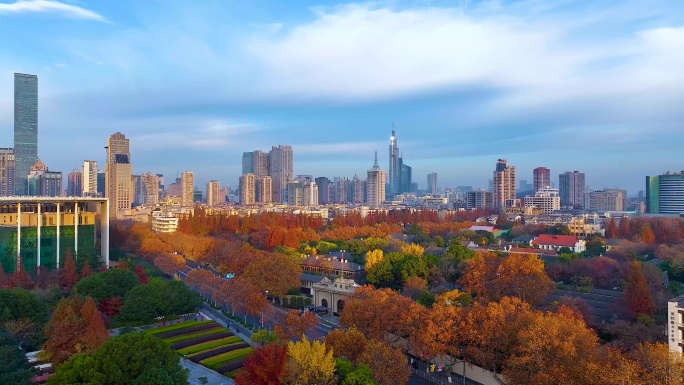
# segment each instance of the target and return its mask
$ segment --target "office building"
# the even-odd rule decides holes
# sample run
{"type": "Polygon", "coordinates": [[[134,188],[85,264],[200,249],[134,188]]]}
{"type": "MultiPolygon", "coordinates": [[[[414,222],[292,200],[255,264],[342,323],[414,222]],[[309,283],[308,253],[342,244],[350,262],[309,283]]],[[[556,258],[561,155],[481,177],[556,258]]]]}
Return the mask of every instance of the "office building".
{"type": "Polygon", "coordinates": [[[14,158],[15,156],[14,183],[15,195],[20,196],[28,194],[27,178],[30,172],[31,168],[38,160],[38,79],[36,75],[32,75],[17,73],[14,74],[14,158]]]}
{"type": "Polygon", "coordinates": [[[427,175],[427,186],[428,194],[433,195],[439,194],[438,193],[437,176],[437,172],[433,172],[427,175]]]}
{"type": "Polygon", "coordinates": [[[304,206],[304,199],[303,182],[300,180],[294,180],[288,183],[286,195],[287,199],[286,203],[291,206],[304,206]]]}
{"type": "Polygon", "coordinates": [[[242,174],[254,173],[253,162],[253,152],[243,152],[242,161],[242,174]]]}
{"type": "Polygon", "coordinates": [[[605,189],[588,192],[588,205],[586,208],[593,211],[603,212],[610,211],[622,211],[626,210],[627,204],[627,193],[625,190],[615,189],[605,189]]]}
{"type": "Polygon", "coordinates": [[[585,174],[578,171],[571,172],[566,172],[559,175],[559,190],[561,201],[561,206],[565,207],[584,208],[584,196],[586,187],[585,180],[585,174]]]}
{"type": "Polygon", "coordinates": [[[516,199],[516,175],[514,166],[509,166],[505,159],[498,159],[495,170],[493,174],[493,205],[498,208],[507,206],[516,199]]]}
{"type": "Polygon", "coordinates": [[[385,188],[387,181],[387,175],[385,171],[380,169],[377,156],[377,152],[375,152],[375,161],[372,169],[368,170],[366,182],[367,192],[367,204],[373,208],[380,208],[385,198],[385,188]]]}
{"type": "Polygon", "coordinates": [[[181,182],[181,178],[177,177],[174,182],[170,184],[166,190],[166,195],[169,196],[173,196],[180,197],[182,194],[181,189],[182,191],[181,182]]]}
{"type": "Polygon", "coordinates": [[[185,207],[189,207],[193,206],[195,201],[194,191],[194,173],[190,171],[185,171],[187,172],[182,173],[180,179],[181,185],[181,206],[185,207]]]}
{"type": "Polygon", "coordinates": [[[493,208],[493,193],[482,189],[478,189],[480,190],[468,191],[466,193],[466,209],[472,210],[470,209],[493,208]]]}
{"type": "Polygon", "coordinates": [[[366,181],[359,179],[355,174],[352,180],[351,184],[352,194],[352,203],[358,204],[362,204],[366,202],[366,181]]]}
{"type": "Polygon", "coordinates": [[[680,215],[684,213],[684,171],[680,172],[668,172],[664,174],[656,176],[646,176],[646,212],[652,214],[673,214],[680,215]]]}
{"type": "Polygon", "coordinates": [[[267,204],[272,202],[272,180],[270,176],[262,176],[256,180],[256,202],[258,203],[267,204]]]}
{"type": "Polygon", "coordinates": [[[132,205],[131,198],[131,184],[132,170],[129,147],[129,140],[122,133],[118,132],[109,136],[107,148],[107,162],[105,166],[105,196],[109,198],[110,218],[119,219],[123,217],[123,210],[130,209],[132,205]]]}
{"type": "Polygon", "coordinates": [[[131,205],[136,206],[141,205],[143,201],[142,192],[143,189],[141,175],[131,175],[131,205]]]}
{"type": "Polygon", "coordinates": [[[51,172],[42,161],[38,160],[31,168],[26,183],[28,189],[27,194],[29,196],[57,197],[62,195],[62,172],[51,172]]]}
{"type": "Polygon", "coordinates": [[[208,182],[206,188],[206,202],[208,206],[215,206],[221,203],[223,203],[220,199],[220,185],[217,180],[213,180],[208,182]]]}
{"type": "Polygon", "coordinates": [[[105,197],[106,193],[106,177],[105,172],[98,172],[97,175],[97,191],[98,197],[105,197]]]}
{"type": "Polygon", "coordinates": [[[524,207],[533,207],[539,209],[545,214],[549,214],[560,209],[561,205],[558,189],[547,187],[546,188],[542,188],[535,192],[535,194],[531,196],[526,196],[524,199],[524,207]]]}
{"type": "Polygon", "coordinates": [[[552,186],[551,181],[551,176],[550,169],[543,167],[538,167],[533,170],[533,187],[535,193],[540,190],[552,186]]]}
{"type": "Polygon", "coordinates": [[[255,204],[256,200],[256,177],[253,173],[248,173],[241,176],[239,180],[240,188],[240,205],[251,205],[255,204]]]}
{"type": "Polygon", "coordinates": [[[402,155],[399,149],[396,134],[393,129],[390,140],[389,151],[389,163],[388,186],[389,190],[387,192],[389,197],[394,197],[394,195],[406,193],[412,191],[412,170],[410,166],[404,164],[402,155]]]}
{"type": "Polygon", "coordinates": [[[67,179],[67,185],[66,196],[79,197],[82,193],[82,172],[77,169],[68,174],[67,179]]]}
{"type": "Polygon", "coordinates": [[[15,160],[13,148],[0,148],[0,197],[5,196],[12,196],[15,194],[14,185],[14,180],[15,160]]]}
{"type": "Polygon", "coordinates": [[[148,172],[144,173],[140,176],[141,186],[141,193],[140,204],[149,205],[156,205],[159,201],[159,177],[155,174],[148,172]]]}
{"type": "Polygon", "coordinates": [[[278,145],[280,146],[273,146],[268,155],[270,175],[272,179],[272,188],[273,200],[276,202],[287,202],[288,183],[293,180],[293,151],[291,146],[278,145]]]}
{"type": "Polygon", "coordinates": [[[319,195],[319,199],[318,197],[319,204],[324,205],[329,204],[333,202],[332,197],[333,196],[332,191],[332,184],[330,180],[326,177],[319,177],[314,179],[318,187],[319,195]]]}
{"type": "Polygon", "coordinates": [[[203,203],[204,201],[204,199],[203,194],[201,190],[194,190],[193,193],[193,204],[196,203],[203,203]]]}
{"type": "Polygon", "coordinates": [[[97,162],[93,160],[84,160],[82,168],[82,187],[81,196],[89,196],[94,197],[98,196],[98,171],[97,162]]]}

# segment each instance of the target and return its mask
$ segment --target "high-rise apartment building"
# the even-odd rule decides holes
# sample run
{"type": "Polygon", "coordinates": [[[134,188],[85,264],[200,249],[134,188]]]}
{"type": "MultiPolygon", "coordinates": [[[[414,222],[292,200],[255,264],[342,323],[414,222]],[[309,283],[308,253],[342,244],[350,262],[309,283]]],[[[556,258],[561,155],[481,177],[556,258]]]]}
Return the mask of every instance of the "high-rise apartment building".
{"type": "Polygon", "coordinates": [[[15,163],[14,148],[0,148],[0,196],[12,196],[15,194],[14,185],[14,177],[15,163]]]}
{"type": "Polygon", "coordinates": [[[626,209],[627,197],[627,193],[625,190],[615,189],[605,189],[588,192],[588,209],[591,210],[600,212],[611,211],[623,211],[626,209]]]}
{"type": "Polygon", "coordinates": [[[318,201],[318,188],[316,184],[312,179],[307,181],[303,182],[302,191],[302,202],[304,206],[318,206],[319,202],[318,201]]]}
{"type": "Polygon", "coordinates": [[[242,174],[254,173],[253,160],[253,152],[243,152],[242,159],[242,174]]]}
{"type": "Polygon", "coordinates": [[[99,197],[105,197],[106,193],[106,176],[105,172],[98,172],[97,175],[97,192],[99,197]]]}
{"type": "Polygon", "coordinates": [[[82,172],[77,169],[68,174],[67,179],[67,186],[66,195],[69,196],[77,197],[81,196],[82,192],[82,172]]]}
{"type": "Polygon", "coordinates": [[[492,208],[494,204],[493,197],[493,193],[482,189],[478,189],[480,190],[468,191],[466,193],[466,209],[492,208]]]}
{"type": "Polygon", "coordinates": [[[98,171],[97,162],[94,160],[84,160],[82,171],[82,196],[89,197],[94,197],[98,196],[98,171]]]}
{"type": "Polygon", "coordinates": [[[368,170],[366,182],[367,192],[367,204],[373,208],[379,208],[385,199],[385,188],[387,181],[387,175],[385,171],[380,169],[376,151],[375,156],[375,161],[372,169],[368,170]]]}
{"type": "Polygon", "coordinates": [[[131,175],[131,202],[132,206],[137,206],[143,204],[143,191],[142,180],[141,175],[131,175]]]}
{"type": "Polygon", "coordinates": [[[428,173],[427,178],[428,194],[429,194],[433,195],[438,194],[437,177],[437,172],[433,172],[429,174],[428,173]]]}
{"type": "Polygon", "coordinates": [[[566,207],[571,207],[582,208],[584,205],[584,195],[586,186],[585,181],[585,174],[578,171],[574,171],[572,172],[566,172],[559,175],[559,190],[561,201],[561,206],[566,207]]]}
{"type": "Polygon", "coordinates": [[[130,157],[129,140],[121,132],[116,132],[109,137],[107,148],[107,162],[105,166],[105,197],[109,198],[110,218],[114,218],[118,219],[122,218],[123,210],[131,209],[131,185],[132,169],[130,157]]]}
{"type": "Polygon", "coordinates": [[[194,173],[190,171],[187,171],[181,174],[181,205],[185,207],[193,207],[195,200],[194,191],[194,173]]]}
{"type": "Polygon", "coordinates": [[[498,159],[495,170],[493,174],[493,203],[494,207],[505,207],[515,201],[516,197],[516,179],[515,166],[509,166],[505,159],[498,159]]]}
{"type": "Polygon", "coordinates": [[[534,192],[550,187],[551,187],[551,176],[550,169],[543,167],[538,167],[533,170],[533,176],[534,192]]]}
{"type": "Polygon", "coordinates": [[[288,183],[293,180],[293,151],[291,146],[278,145],[280,146],[273,146],[269,154],[269,169],[272,180],[273,200],[276,202],[287,202],[288,183]]]}
{"type": "Polygon", "coordinates": [[[255,204],[256,200],[256,176],[252,173],[248,173],[241,176],[239,181],[240,187],[240,205],[251,205],[255,204]]]}
{"type": "Polygon", "coordinates": [[[38,160],[31,168],[26,182],[27,188],[27,195],[32,196],[44,196],[57,197],[62,195],[62,172],[51,172],[42,161],[38,160]]]}
{"type": "Polygon", "coordinates": [[[332,203],[332,184],[330,180],[326,177],[319,177],[314,179],[318,187],[319,195],[318,200],[321,205],[332,203]]]}
{"type": "Polygon", "coordinates": [[[252,166],[253,172],[257,178],[270,175],[270,158],[269,153],[265,153],[259,150],[253,151],[252,162],[252,166]]]}
{"type": "Polygon", "coordinates": [[[222,202],[220,200],[220,184],[217,180],[213,180],[208,182],[206,188],[206,202],[208,206],[215,206],[222,202]]]}
{"type": "Polygon", "coordinates": [[[141,193],[140,204],[149,205],[156,205],[159,201],[159,177],[155,174],[148,172],[144,173],[140,176],[141,186],[141,193]]]}
{"type": "Polygon", "coordinates": [[[32,75],[17,73],[14,74],[14,158],[15,156],[14,182],[15,196],[27,195],[28,191],[27,178],[30,172],[31,168],[38,160],[38,79],[36,75],[32,75]]]}
{"type": "Polygon", "coordinates": [[[352,203],[358,204],[362,204],[366,202],[365,196],[366,194],[366,181],[359,179],[355,174],[352,180],[351,184],[352,194],[352,203]]]}
{"type": "Polygon", "coordinates": [[[653,214],[672,214],[681,215],[684,211],[684,171],[680,172],[667,172],[664,174],[656,176],[646,176],[646,212],[653,214]]]}
{"type": "Polygon", "coordinates": [[[543,213],[548,214],[553,212],[559,210],[561,206],[559,193],[558,189],[548,187],[542,188],[535,192],[535,194],[524,198],[524,207],[534,207],[542,211],[543,213]]]}
{"type": "Polygon", "coordinates": [[[345,204],[350,202],[349,192],[351,188],[351,184],[350,180],[346,177],[340,177],[335,183],[335,203],[345,204]]]}
{"type": "Polygon", "coordinates": [[[256,181],[256,202],[258,203],[267,204],[272,202],[272,180],[270,176],[260,176],[256,181]]]}

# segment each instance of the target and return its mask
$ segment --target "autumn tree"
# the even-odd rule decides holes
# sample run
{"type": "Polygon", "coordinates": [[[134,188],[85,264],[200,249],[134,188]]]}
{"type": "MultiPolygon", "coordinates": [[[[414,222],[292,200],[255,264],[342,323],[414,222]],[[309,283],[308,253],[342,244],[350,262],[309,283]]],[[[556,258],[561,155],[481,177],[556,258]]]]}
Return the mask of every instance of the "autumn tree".
{"type": "Polygon", "coordinates": [[[147,284],[148,280],[144,267],[140,264],[137,264],[134,269],[134,273],[138,276],[140,284],[147,284]]]}
{"type": "Polygon", "coordinates": [[[33,286],[30,278],[28,274],[25,269],[21,256],[18,256],[19,262],[14,271],[10,277],[8,281],[8,286],[11,288],[16,288],[29,289],[33,286]]]}
{"type": "Polygon", "coordinates": [[[252,353],[246,357],[242,370],[238,372],[235,378],[236,385],[278,385],[283,384],[283,379],[285,372],[285,366],[288,356],[287,345],[276,343],[271,343],[263,346],[256,347],[252,353]]]}
{"type": "Polygon", "coordinates": [[[684,357],[683,353],[671,351],[666,343],[646,343],[641,345],[635,350],[629,353],[627,356],[639,365],[639,378],[642,378],[644,383],[651,384],[676,385],[684,383],[684,357]]]}
{"type": "Polygon", "coordinates": [[[88,296],[80,310],[80,315],[86,325],[82,339],[82,352],[93,352],[103,344],[109,336],[103,320],[92,298],[88,296]]]}
{"type": "Polygon", "coordinates": [[[168,276],[172,276],[178,271],[186,270],[188,268],[184,258],[182,256],[174,254],[163,253],[158,255],[154,259],[154,266],[159,269],[163,273],[168,276]]]}
{"type": "Polygon", "coordinates": [[[620,237],[631,240],[632,238],[631,219],[630,221],[629,217],[624,216],[620,219],[619,226],[619,231],[620,237]]]}
{"type": "Polygon", "coordinates": [[[81,279],[86,277],[90,276],[93,272],[92,268],[91,268],[89,260],[86,259],[82,268],[80,277],[81,279]]]}
{"type": "Polygon", "coordinates": [[[606,229],[606,237],[609,238],[614,239],[618,238],[620,234],[619,231],[618,227],[613,216],[611,218],[606,229]]]}
{"type": "Polygon", "coordinates": [[[61,286],[68,291],[77,283],[79,278],[76,269],[75,261],[74,260],[71,249],[67,249],[66,255],[64,261],[64,266],[62,272],[61,282],[61,286]]]}
{"type": "Polygon", "coordinates": [[[649,223],[647,221],[646,223],[642,224],[639,230],[639,234],[638,235],[640,240],[644,243],[649,245],[655,243],[656,240],[655,235],[649,223]]]}
{"type": "Polygon", "coordinates": [[[641,266],[639,262],[633,261],[628,269],[627,278],[627,285],[625,295],[628,310],[635,317],[642,314],[651,317],[655,316],[656,306],[653,297],[647,283],[641,266]]]}
{"type": "Polygon", "coordinates": [[[263,292],[268,292],[277,297],[281,297],[287,294],[288,290],[299,285],[299,278],[301,271],[299,264],[296,260],[280,253],[272,253],[266,258],[261,259],[249,265],[245,271],[243,276],[248,279],[258,287],[263,292]]]}
{"type": "Polygon", "coordinates": [[[334,374],[335,370],[335,363],[332,349],[327,349],[325,344],[317,341],[310,342],[305,336],[301,341],[295,342],[290,341],[287,346],[288,358],[286,365],[285,378],[285,383],[293,385],[307,385],[311,384],[326,385],[332,385],[336,383],[334,374]]]}
{"type": "Polygon", "coordinates": [[[365,255],[365,269],[368,269],[375,265],[383,260],[383,251],[380,249],[375,249],[373,250],[369,250],[365,255]]]}
{"type": "Polygon", "coordinates": [[[502,260],[497,270],[494,288],[497,298],[501,298],[504,296],[514,296],[534,306],[542,302],[546,296],[552,292],[554,288],[554,283],[548,276],[545,271],[543,262],[540,258],[533,254],[520,254],[516,253],[510,255],[502,260]]]}
{"type": "Polygon", "coordinates": [[[404,384],[408,381],[410,374],[407,358],[401,350],[391,347],[387,343],[375,340],[369,340],[363,353],[359,357],[358,362],[369,367],[372,373],[374,379],[378,385],[387,385],[404,384]]]}
{"type": "Polygon", "coordinates": [[[5,288],[8,280],[8,278],[1,261],[0,264],[0,289],[1,289],[5,288]]]}
{"type": "Polygon", "coordinates": [[[437,356],[447,354],[451,361],[446,364],[453,364],[458,357],[462,357],[465,346],[462,345],[464,329],[459,325],[465,316],[465,311],[455,303],[449,304],[439,300],[430,310],[427,316],[421,320],[421,324],[416,333],[410,337],[414,342],[415,350],[423,357],[431,359],[437,356]]]}
{"type": "Polygon", "coordinates": [[[318,318],[313,313],[308,311],[301,315],[297,310],[290,310],[286,317],[286,331],[288,336],[292,339],[299,339],[309,330],[315,327],[319,322],[318,318]]]}
{"type": "Polygon", "coordinates": [[[414,276],[407,279],[405,283],[401,294],[414,300],[415,300],[425,291],[427,290],[427,281],[419,277],[414,276]]]}
{"type": "Polygon", "coordinates": [[[325,340],[326,345],[332,349],[334,356],[344,358],[355,364],[357,363],[359,358],[365,349],[367,342],[367,340],[363,334],[355,328],[351,327],[346,331],[339,329],[333,330],[326,335],[325,340]]]}
{"type": "Polygon", "coordinates": [[[412,255],[418,257],[422,256],[424,253],[425,249],[421,246],[417,244],[413,243],[410,244],[406,245],[405,245],[401,247],[401,251],[402,253],[412,255]]]}
{"type": "Polygon", "coordinates": [[[81,297],[75,296],[70,298],[63,298],[58,304],[48,324],[45,329],[45,333],[47,340],[44,345],[43,349],[47,357],[55,366],[65,361],[74,354],[82,352],[83,349],[81,345],[86,324],[80,314],[80,311],[83,303],[81,297]]]}

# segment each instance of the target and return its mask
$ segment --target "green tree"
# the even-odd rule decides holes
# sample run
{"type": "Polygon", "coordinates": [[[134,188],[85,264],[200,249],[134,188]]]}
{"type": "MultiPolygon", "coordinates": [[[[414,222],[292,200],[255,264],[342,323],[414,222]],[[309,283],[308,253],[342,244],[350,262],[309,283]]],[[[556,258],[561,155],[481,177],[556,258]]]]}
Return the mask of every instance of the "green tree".
{"type": "Polygon", "coordinates": [[[201,305],[201,300],[198,295],[190,290],[181,281],[168,281],[157,278],[150,278],[148,285],[140,285],[136,286],[128,292],[124,298],[124,302],[119,315],[119,320],[123,322],[146,322],[151,321],[156,317],[189,313],[194,311],[201,305]]]}
{"type": "Polygon", "coordinates": [[[459,240],[455,239],[449,242],[449,246],[442,255],[438,262],[438,265],[441,273],[447,282],[455,282],[462,275],[464,267],[464,261],[472,259],[475,255],[474,251],[461,245],[459,240]]]}
{"type": "Polygon", "coordinates": [[[9,290],[0,290],[0,328],[6,330],[16,338],[20,347],[23,347],[26,342],[34,345],[40,343],[42,336],[41,332],[48,319],[48,313],[47,306],[34,295],[33,293],[23,289],[13,289],[9,290]]]}
{"type": "Polygon", "coordinates": [[[21,349],[17,346],[15,341],[10,337],[0,333],[0,384],[25,385],[29,385],[33,384],[30,380],[34,374],[31,366],[27,361],[21,349]]]}
{"type": "Polygon", "coordinates": [[[56,374],[48,380],[48,385],[70,385],[87,384],[110,385],[144,384],[183,385],[187,384],[188,373],[180,364],[180,358],[166,343],[152,336],[141,333],[130,333],[122,336],[110,338],[105,344],[92,354],[81,354],[74,356],[65,363],[57,368],[56,374]]]}
{"type": "Polygon", "coordinates": [[[121,269],[107,269],[107,270],[93,274],[78,281],[74,288],[80,295],[92,297],[97,302],[110,297],[122,297],[135,286],[139,284],[138,276],[132,271],[121,269]]]}
{"type": "Polygon", "coordinates": [[[590,238],[586,241],[586,245],[585,256],[597,256],[605,254],[606,248],[605,239],[601,237],[595,236],[590,238]]]}
{"type": "Polygon", "coordinates": [[[370,368],[366,365],[360,364],[357,368],[350,372],[341,383],[343,385],[377,385],[373,378],[373,374],[370,368]]]}

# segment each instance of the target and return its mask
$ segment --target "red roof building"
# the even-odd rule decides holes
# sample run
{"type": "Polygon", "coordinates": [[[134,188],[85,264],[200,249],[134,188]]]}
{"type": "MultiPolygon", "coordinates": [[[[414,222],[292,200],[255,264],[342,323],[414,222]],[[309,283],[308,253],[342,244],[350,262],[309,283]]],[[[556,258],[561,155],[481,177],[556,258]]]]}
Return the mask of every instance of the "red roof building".
{"type": "Polygon", "coordinates": [[[586,249],[585,241],[573,235],[562,235],[540,234],[536,239],[531,242],[532,245],[537,245],[540,249],[547,250],[558,250],[565,247],[570,249],[571,251],[579,253],[585,251],[586,249]]]}

